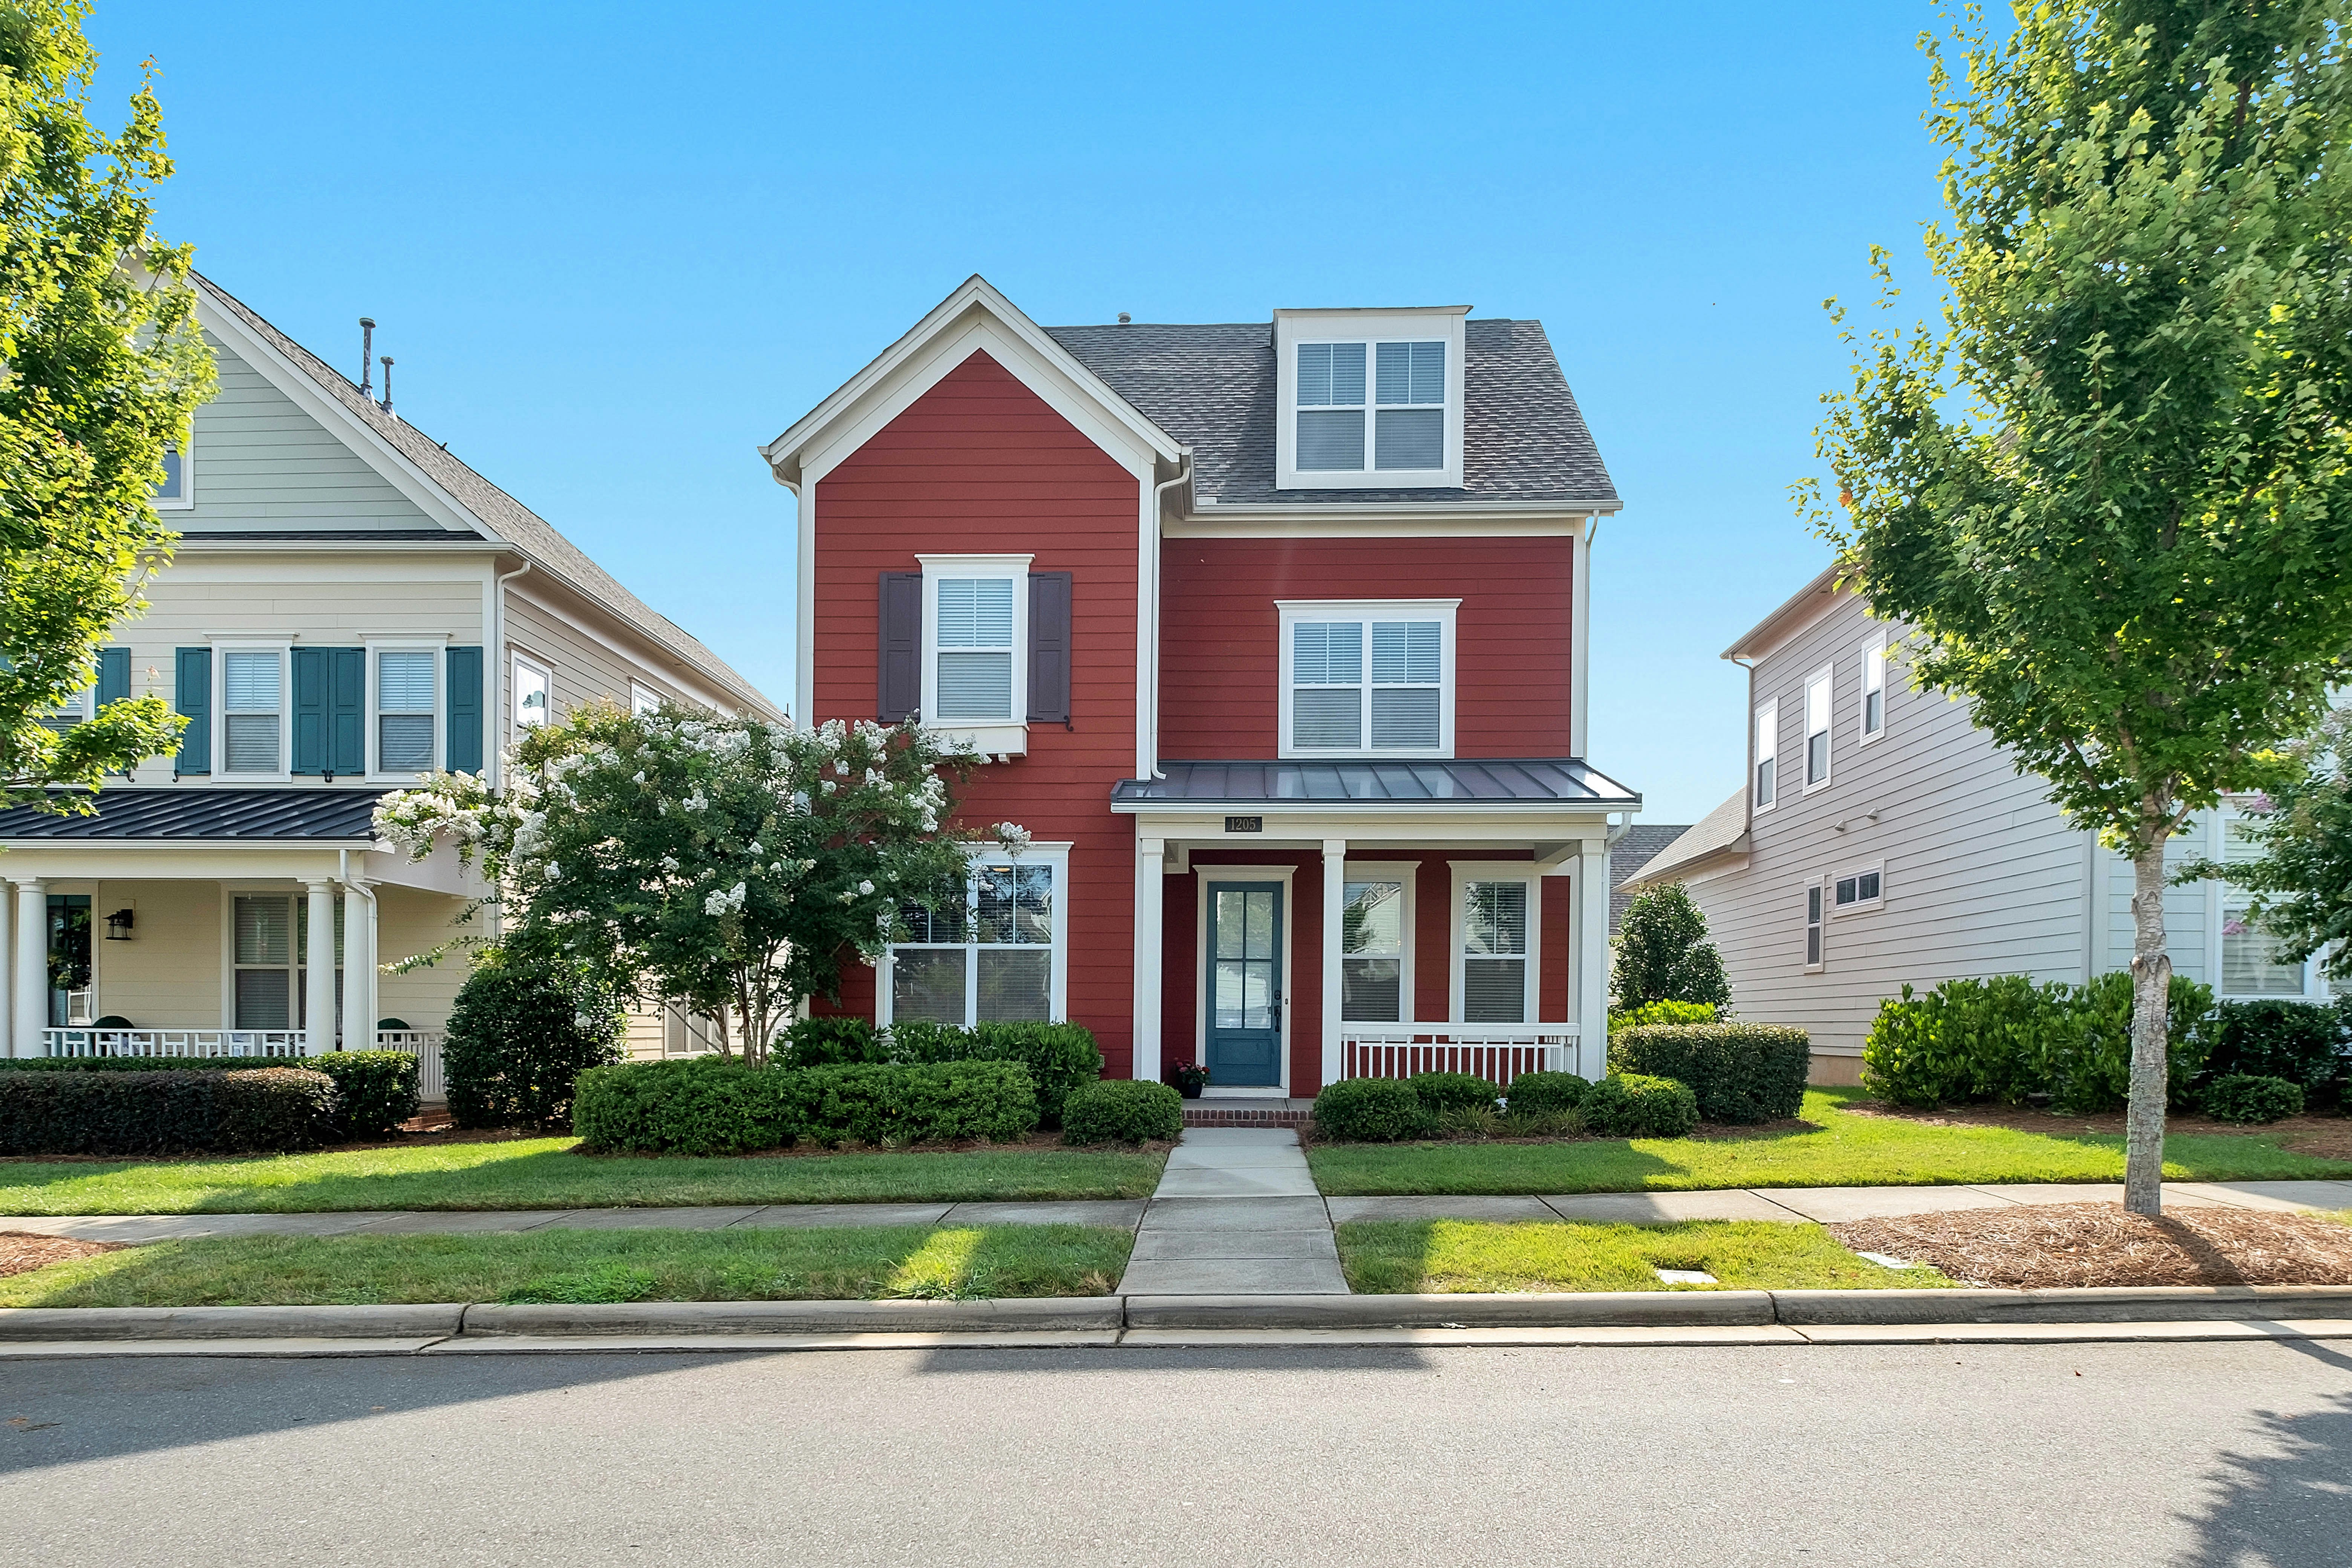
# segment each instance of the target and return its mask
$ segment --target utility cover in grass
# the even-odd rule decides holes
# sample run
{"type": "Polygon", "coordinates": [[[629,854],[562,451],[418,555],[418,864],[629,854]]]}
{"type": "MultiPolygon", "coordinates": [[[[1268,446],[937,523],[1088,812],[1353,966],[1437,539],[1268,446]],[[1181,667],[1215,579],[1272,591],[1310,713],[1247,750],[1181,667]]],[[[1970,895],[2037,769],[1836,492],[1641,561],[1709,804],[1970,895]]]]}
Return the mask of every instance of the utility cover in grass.
{"type": "Polygon", "coordinates": [[[1946,1286],[1952,1282],[1929,1268],[1906,1270],[1897,1276],[1857,1258],[1819,1226],[1769,1221],[1696,1221],[1655,1226],[1438,1220],[1349,1222],[1337,1226],[1338,1245],[1349,1285],[1357,1293],[1528,1292],[1735,1289],[1823,1289],[1946,1286]],[[1668,1271],[1705,1278],[1662,1281],[1668,1271]]]}

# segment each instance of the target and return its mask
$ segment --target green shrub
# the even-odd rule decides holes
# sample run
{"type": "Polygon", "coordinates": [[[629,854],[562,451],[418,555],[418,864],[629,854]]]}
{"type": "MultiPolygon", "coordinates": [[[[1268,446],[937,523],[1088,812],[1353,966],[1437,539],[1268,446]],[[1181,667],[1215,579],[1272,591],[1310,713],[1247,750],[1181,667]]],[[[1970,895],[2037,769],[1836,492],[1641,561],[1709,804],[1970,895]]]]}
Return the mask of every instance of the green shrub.
{"type": "Polygon", "coordinates": [[[2240,1073],[2214,1079],[2205,1087],[2203,1103],[2206,1113],[2216,1121],[2251,1124],[2267,1123],[2304,1112],[2306,1099],[2301,1086],[2282,1078],[2240,1073]]]}
{"type": "Polygon", "coordinates": [[[704,1058],[597,1068],[581,1073],[573,1114],[574,1131],[591,1147],[615,1152],[724,1154],[789,1146],[803,1140],[828,1147],[849,1142],[886,1146],[971,1139],[1016,1142],[1034,1131],[1039,1121],[1034,1084],[1021,1063],[976,1060],[917,1065],[845,1064],[803,1068],[748,1066],[736,1058],[704,1058]]]}
{"type": "Polygon", "coordinates": [[[107,1072],[44,1072],[0,1075],[0,1154],[142,1155],[210,1152],[282,1152],[317,1148],[333,1137],[339,1098],[333,1080],[321,1073],[281,1065],[259,1069],[107,1072]]]}
{"type": "Polygon", "coordinates": [[[1083,1085],[1099,1080],[1105,1062],[1093,1035],[1085,1026],[1073,1023],[984,1023],[970,1029],[921,1022],[894,1025],[889,1031],[889,1060],[909,1064],[964,1060],[1017,1061],[1026,1068],[1035,1087],[1040,1113],[1045,1125],[1059,1125],[1067,1096],[1083,1085]]]}
{"type": "Polygon", "coordinates": [[[1457,1072],[1427,1072],[1412,1076],[1405,1080],[1427,1112],[1433,1117],[1453,1110],[1494,1110],[1501,1092],[1495,1083],[1480,1076],[1457,1072]]]}
{"type": "Polygon", "coordinates": [[[1617,1071],[1674,1079],[1691,1087],[1703,1120],[1719,1122],[1750,1123],[1786,1120],[1800,1112],[1810,1067],[1810,1039],[1805,1030],[1780,1026],[1726,1023],[1637,1026],[1611,1040],[1610,1063],[1617,1071]]]}
{"type": "Polygon", "coordinates": [[[1663,999],[1728,1006],[1732,999],[1719,953],[1706,939],[1706,919],[1682,884],[1672,883],[1638,893],[1627,907],[1615,942],[1610,978],[1612,1008],[1630,1012],[1663,999]]]}
{"type": "Polygon", "coordinates": [[[2213,1050],[2205,1068],[2211,1079],[2241,1074],[2281,1079],[2303,1088],[2308,1101],[2328,1104],[2337,1100],[2352,1066],[2352,1041],[2347,1038],[2346,1014],[2338,1009],[2300,1002],[2272,999],[2222,1002],[2217,1009],[2213,1050]]]}
{"type": "Polygon", "coordinates": [[[1655,1025],[1680,1025],[1713,1023],[1727,1016],[1728,1011],[1710,1004],[1658,999],[1629,1011],[1612,1010],[1608,1016],[1608,1033],[1612,1039],[1625,1029],[1655,1025]]]}
{"type": "Polygon", "coordinates": [[[1576,1109],[1590,1088],[1590,1081],[1574,1073],[1538,1070],[1515,1077],[1505,1093],[1507,1110],[1513,1116],[1542,1116],[1576,1109]]]}
{"type": "Polygon", "coordinates": [[[1592,1084],[1577,1108],[1587,1130],[1601,1136],[1618,1138],[1663,1138],[1685,1136],[1699,1123],[1697,1098],[1688,1086],[1674,1079],[1643,1075],[1613,1073],[1592,1084]]]}
{"type": "Polygon", "coordinates": [[[870,1021],[856,1016],[825,1016],[796,1020],[784,1032],[784,1048],[776,1054],[780,1065],[797,1067],[885,1061],[888,1060],[889,1037],[877,1032],[870,1021]]]}
{"type": "Polygon", "coordinates": [[[300,1067],[324,1073],[334,1081],[340,1095],[338,1131],[347,1138],[383,1137],[416,1114],[420,1106],[418,1058],[412,1053],[386,1050],[333,1052],[300,1059],[300,1067]]]}
{"type": "Polygon", "coordinates": [[[1323,1137],[1338,1142],[1391,1142],[1422,1136],[1431,1126],[1422,1100],[1407,1082],[1394,1079],[1359,1079],[1340,1080],[1323,1089],[1316,1100],[1312,1114],[1316,1129],[1323,1137]]]}
{"type": "Polygon", "coordinates": [[[461,1128],[559,1127],[570,1121],[574,1081],[583,1071],[620,1059],[623,1020],[617,1002],[561,961],[512,947],[487,952],[458,992],[446,1030],[443,1058],[451,1119],[461,1128]]]}
{"type": "Polygon", "coordinates": [[[1171,1086],[1150,1081],[1101,1080],[1077,1088],[1066,1100],[1063,1110],[1063,1142],[1073,1144],[1129,1143],[1178,1139],[1183,1129],[1183,1100],[1171,1086]]]}
{"type": "MultiPolygon", "coordinates": [[[[1948,981],[1922,996],[1906,984],[1899,997],[1884,1000],[1864,1047],[1864,1086],[1891,1103],[1919,1108],[1990,1100],[2014,1104],[2045,1093],[2061,1110],[2085,1113],[2120,1106],[2128,1088],[2131,980],[2127,971],[2096,976],[2088,985],[2040,984],[2018,975],[1948,981]]],[[[2175,975],[2169,994],[2169,1095],[2175,1106],[2186,1106],[2213,1042],[2214,1013],[2210,988],[2175,975]]]]}
{"type": "Polygon", "coordinates": [[[305,1066],[317,1058],[233,1056],[205,1058],[145,1056],[129,1057],[0,1058],[0,1071],[52,1071],[115,1072],[263,1070],[305,1066]]]}

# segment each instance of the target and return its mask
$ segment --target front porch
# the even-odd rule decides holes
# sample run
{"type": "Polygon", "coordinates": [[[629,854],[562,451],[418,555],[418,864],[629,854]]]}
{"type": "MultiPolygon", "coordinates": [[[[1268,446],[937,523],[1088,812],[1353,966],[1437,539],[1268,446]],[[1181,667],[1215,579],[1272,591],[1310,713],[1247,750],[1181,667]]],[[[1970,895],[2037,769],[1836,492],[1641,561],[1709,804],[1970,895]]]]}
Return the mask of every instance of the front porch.
{"type": "Polygon", "coordinates": [[[1527,1070],[1606,1071],[1608,849],[1612,814],[1637,809],[1638,797],[1576,762],[1542,762],[1165,764],[1166,779],[1122,784],[1113,808],[1137,818],[1136,1078],[1157,1079],[1172,1063],[1206,1064],[1211,1082],[1187,1111],[1203,1124],[1263,1124],[1248,1108],[1288,1109],[1340,1079],[1456,1070],[1503,1087],[1527,1070]]]}

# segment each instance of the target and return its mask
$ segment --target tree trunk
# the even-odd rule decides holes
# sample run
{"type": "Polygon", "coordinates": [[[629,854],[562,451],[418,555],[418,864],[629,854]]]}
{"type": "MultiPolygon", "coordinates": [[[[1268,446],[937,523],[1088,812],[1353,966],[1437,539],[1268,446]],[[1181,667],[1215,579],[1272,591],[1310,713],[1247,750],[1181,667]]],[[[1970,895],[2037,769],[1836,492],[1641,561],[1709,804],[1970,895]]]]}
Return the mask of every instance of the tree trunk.
{"type": "Polygon", "coordinates": [[[2135,859],[2133,981],[2134,984],[2126,1141],[2126,1209],[2152,1217],[2160,1215],[2163,1149],[2168,1084],[2168,988],[2171,973],[2164,904],[2166,886],[2165,844],[2169,836],[2164,816],[2144,818],[2135,859]]]}

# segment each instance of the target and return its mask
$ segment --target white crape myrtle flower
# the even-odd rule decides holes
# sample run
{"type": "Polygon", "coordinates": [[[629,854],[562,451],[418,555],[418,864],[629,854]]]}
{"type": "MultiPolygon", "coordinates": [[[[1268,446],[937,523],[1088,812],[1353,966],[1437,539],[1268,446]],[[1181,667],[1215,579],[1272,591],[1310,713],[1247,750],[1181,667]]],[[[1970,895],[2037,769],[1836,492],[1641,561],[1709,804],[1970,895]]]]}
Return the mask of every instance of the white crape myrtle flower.
{"type": "Polygon", "coordinates": [[[675,875],[680,868],[680,863],[675,856],[665,854],[659,861],[662,869],[668,874],[675,875]]]}
{"type": "Polygon", "coordinates": [[[706,898],[704,908],[706,915],[719,918],[739,910],[743,907],[747,894],[747,883],[740,881],[731,889],[725,891],[714,891],[706,898]]]}
{"type": "Polygon", "coordinates": [[[857,887],[857,892],[862,896],[872,896],[876,890],[875,884],[870,880],[861,880],[857,887]]]}
{"type": "Polygon", "coordinates": [[[830,795],[836,792],[837,784],[832,780],[828,779],[821,782],[820,787],[822,794],[830,795]]]}
{"type": "Polygon", "coordinates": [[[748,853],[755,857],[764,854],[764,848],[759,840],[755,838],[748,845],[748,853]]]}

